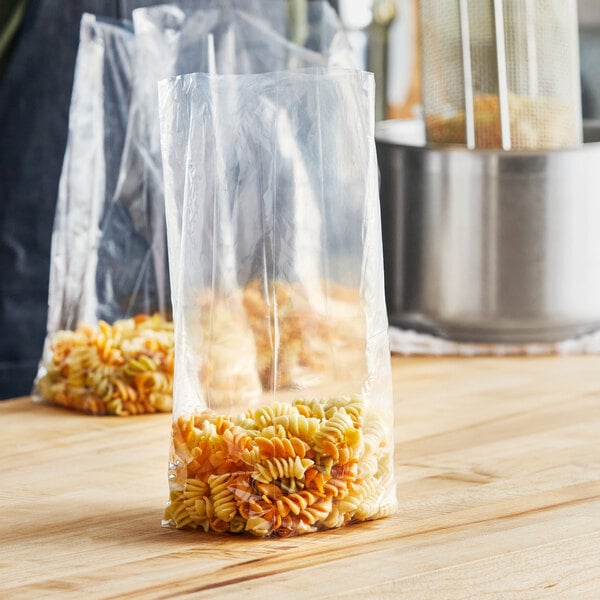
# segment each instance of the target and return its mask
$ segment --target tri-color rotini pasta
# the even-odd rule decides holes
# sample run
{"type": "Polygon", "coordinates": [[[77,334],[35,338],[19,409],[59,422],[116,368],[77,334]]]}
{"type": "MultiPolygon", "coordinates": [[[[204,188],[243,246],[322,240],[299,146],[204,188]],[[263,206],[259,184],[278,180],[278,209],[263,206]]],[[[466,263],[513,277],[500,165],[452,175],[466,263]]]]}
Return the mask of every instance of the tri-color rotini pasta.
{"type": "Polygon", "coordinates": [[[261,537],[295,535],[385,516],[395,512],[396,506],[389,419],[357,398],[332,398],[327,400],[296,400],[292,404],[278,403],[248,411],[236,417],[217,416],[207,412],[196,415],[184,414],[174,420],[170,480],[170,500],[165,511],[163,525],[217,532],[246,533],[261,537]]]}
{"type": "Polygon", "coordinates": [[[36,392],[41,398],[68,408],[95,415],[116,415],[123,416],[159,412],[169,412],[172,408],[172,394],[174,363],[174,345],[173,324],[156,314],[152,316],[140,315],[133,318],[116,321],[112,326],[101,320],[97,328],[82,324],[73,331],[61,330],[51,336],[44,354],[42,370],[36,381],[36,392]]]}

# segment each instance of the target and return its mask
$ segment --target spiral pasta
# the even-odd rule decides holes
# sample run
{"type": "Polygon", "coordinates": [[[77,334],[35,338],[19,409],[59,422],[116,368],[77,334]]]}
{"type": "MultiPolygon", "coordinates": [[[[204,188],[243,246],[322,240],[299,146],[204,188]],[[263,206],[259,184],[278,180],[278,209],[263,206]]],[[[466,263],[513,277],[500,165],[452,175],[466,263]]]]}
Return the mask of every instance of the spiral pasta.
{"type": "Polygon", "coordinates": [[[216,416],[207,412],[196,415],[180,415],[173,423],[170,485],[172,494],[164,515],[164,525],[218,532],[245,533],[260,537],[294,535],[392,514],[396,505],[391,467],[392,453],[389,426],[358,398],[333,398],[322,400],[298,400],[291,404],[277,404],[248,411],[236,418],[216,416]],[[370,443],[365,444],[363,425],[368,420],[370,443]]]}
{"type": "Polygon", "coordinates": [[[36,390],[41,398],[72,409],[95,415],[117,415],[121,416],[170,411],[172,407],[172,392],[174,363],[173,348],[173,324],[157,314],[152,316],[140,315],[133,318],[116,321],[112,326],[100,320],[97,330],[87,325],[80,325],[75,331],[58,331],[51,337],[43,358],[42,373],[36,381],[36,390]]]}

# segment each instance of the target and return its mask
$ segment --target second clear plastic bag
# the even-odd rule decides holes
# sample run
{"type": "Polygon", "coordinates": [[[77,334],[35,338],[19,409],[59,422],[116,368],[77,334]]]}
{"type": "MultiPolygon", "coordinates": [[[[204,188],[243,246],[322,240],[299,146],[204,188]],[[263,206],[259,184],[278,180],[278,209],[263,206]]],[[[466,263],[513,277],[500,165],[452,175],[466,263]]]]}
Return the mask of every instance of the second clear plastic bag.
{"type": "MultiPolygon", "coordinates": [[[[163,78],[188,73],[209,71],[209,44],[214,50],[214,68],[219,74],[256,73],[324,65],[351,67],[351,55],[340,24],[332,8],[322,1],[312,3],[307,11],[301,40],[306,46],[293,43],[286,38],[287,5],[279,0],[184,0],[176,3],[138,9],[133,12],[137,51],[129,124],[115,201],[117,206],[126,206],[142,197],[147,205],[157,212],[155,238],[165,233],[159,225],[163,209],[163,175],[161,161],[158,116],[157,82],[163,78]]],[[[169,273],[163,243],[155,243],[151,263],[152,273],[162,286],[167,285],[169,273]]],[[[116,238],[106,259],[119,263],[123,242],[116,238]]],[[[176,257],[168,256],[173,269],[177,271],[176,257]]]]}
{"type": "Polygon", "coordinates": [[[390,363],[384,290],[376,159],[373,132],[374,81],[371,74],[353,71],[313,69],[307,71],[238,76],[187,75],[160,82],[160,107],[170,251],[177,258],[176,329],[176,374],[170,484],[171,494],[164,521],[166,525],[261,536],[288,536],[385,516],[395,510],[392,428],[393,416],[390,363]]]}
{"type": "Polygon", "coordinates": [[[52,243],[47,336],[33,397],[95,415],[115,414],[124,415],[170,410],[172,402],[173,352],[173,324],[156,312],[165,306],[162,298],[169,295],[169,287],[160,289],[142,276],[154,238],[141,198],[127,206],[115,206],[113,200],[126,133],[131,89],[134,40],[131,22],[116,21],[85,14],[82,19],[69,118],[69,133],[60,181],[52,243]],[[106,257],[112,253],[115,238],[119,240],[119,260],[107,262],[106,257]]]}

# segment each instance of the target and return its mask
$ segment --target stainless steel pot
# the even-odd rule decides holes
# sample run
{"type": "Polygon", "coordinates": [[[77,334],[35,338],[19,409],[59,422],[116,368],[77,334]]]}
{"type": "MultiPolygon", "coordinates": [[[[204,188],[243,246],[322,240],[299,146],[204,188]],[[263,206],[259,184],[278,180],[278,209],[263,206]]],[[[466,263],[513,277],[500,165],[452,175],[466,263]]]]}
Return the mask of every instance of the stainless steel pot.
{"type": "Polygon", "coordinates": [[[585,143],[577,148],[538,152],[471,151],[457,147],[426,147],[422,123],[413,121],[386,121],[377,125],[376,138],[381,180],[381,204],[387,305],[391,323],[461,341],[518,343],[558,341],[600,328],[600,126],[588,122],[584,131],[585,143]]]}

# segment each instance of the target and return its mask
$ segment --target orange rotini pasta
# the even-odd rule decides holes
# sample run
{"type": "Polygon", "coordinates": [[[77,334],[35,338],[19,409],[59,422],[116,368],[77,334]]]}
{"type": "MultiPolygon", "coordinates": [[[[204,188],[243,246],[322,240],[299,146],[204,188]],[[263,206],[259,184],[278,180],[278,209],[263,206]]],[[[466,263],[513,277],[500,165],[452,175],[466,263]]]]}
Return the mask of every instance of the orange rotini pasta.
{"type": "Polygon", "coordinates": [[[172,392],[174,361],[173,324],[157,314],[152,316],[140,315],[133,318],[116,321],[112,326],[101,320],[97,329],[87,325],[81,325],[73,331],[61,330],[51,336],[43,361],[43,368],[36,382],[36,391],[41,398],[68,408],[95,415],[117,415],[121,416],[168,411],[172,409],[172,392]]]}
{"type": "Polygon", "coordinates": [[[246,533],[261,537],[299,534],[385,516],[395,511],[396,502],[394,493],[389,425],[375,410],[369,409],[358,398],[333,398],[328,400],[297,400],[290,404],[279,403],[246,412],[234,418],[213,415],[207,412],[197,415],[181,415],[174,421],[170,480],[171,494],[164,518],[164,525],[218,532],[246,533]]]}

